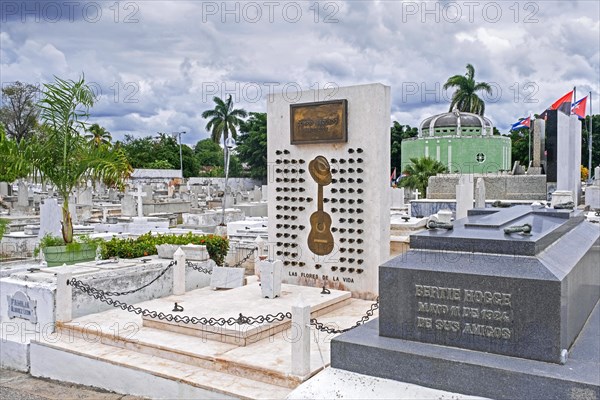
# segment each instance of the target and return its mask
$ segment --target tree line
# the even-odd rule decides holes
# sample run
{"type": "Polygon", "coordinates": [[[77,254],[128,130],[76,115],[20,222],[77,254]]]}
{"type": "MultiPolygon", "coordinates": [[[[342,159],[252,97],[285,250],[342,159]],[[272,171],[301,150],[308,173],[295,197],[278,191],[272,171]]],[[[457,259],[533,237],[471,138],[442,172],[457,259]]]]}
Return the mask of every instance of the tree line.
{"type": "MultiPolygon", "coordinates": [[[[203,111],[202,117],[208,120],[205,128],[211,136],[192,145],[182,144],[181,149],[184,177],[201,176],[215,177],[224,176],[226,141],[230,136],[238,142],[231,154],[229,175],[233,177],[250,177],[267,181],[267,113],[247,112],[242,109],[236,109],[230,96],[224,100],[218,97],[213,98],[214,108],[203,111]]],[[[85,125],[83,136],[91,146],[120,149],[125,155],[132,168],[179,169],[180,161],[179,144],[176,137],[167,134],[147,135],[142,137],[126,134],[123,140],[114,142],[111,133],[97,124],[85,125]]],[[[13,152],[25,146],[21,142],[39,141],[45,128],[39,121],[41,109],[36,99],[41,96],[40,90],[32,84],[17,82],[2,88],[2,105],[0,109],[0,123],[13,152]]],[[[444,89],[455,88],[449,108],[483,115],[486,106],[477,93],[491,90],[488,83],[475,81],[475,69],[468,63],[466,75],[452,75],[444,85],[444,89]]],[[[395,121],[390,128],[391,166],[402,173],[401,154],[401,142],[418,136],[418,128],[395,121]]],[[[529,165],[529,129],[525,128],[505,133],[512,141],[512,160],[529,165]]],[[[588,130],[590,116],[582,124],[582,164],[587,165],[588,157],[588,130]]],[[[600,115],[593,115],[593,141],[600,144],[600,115]]],[[[600,165],[600,145],[593,148],[592,165],[600,165]]],[[[494,134],[501,134],[495,127],[494,134]]]]}

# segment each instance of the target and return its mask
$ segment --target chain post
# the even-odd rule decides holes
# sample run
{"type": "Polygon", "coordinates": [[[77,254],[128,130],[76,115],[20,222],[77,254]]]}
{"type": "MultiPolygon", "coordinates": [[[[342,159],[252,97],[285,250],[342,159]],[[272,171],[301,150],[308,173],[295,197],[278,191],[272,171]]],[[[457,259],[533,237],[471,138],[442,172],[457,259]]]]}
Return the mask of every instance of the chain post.
{"type": "Polygon", "coordinates": [[[186,257],[185,253],[180,246],[174,253],[174,261],[175,263],[173,271],[173,295],[181,295],[185,294],[186,288],[186,274],[185,276],[186,257]]]}
{"type": "Polygon", "coordinates": [[[72,319],[72,285],[70,284],[73,276],[72,272],[65,272],[67,267],[64,266],[60,268],[56,274],[56,283],[55,306],[56,304],[55,313],[55,318],[56,322],[70,322],[72,319]]]}
{"type": "Polygon", "coordinates": [[[300,300],[297,305],[292,306],[292,323],[291,327],[292,337],[292,374],[301,377],[307,376],[310,372],[310,341],[311,337],[310,332],[310,326],[311,306],[305,304],[300,300]]]}

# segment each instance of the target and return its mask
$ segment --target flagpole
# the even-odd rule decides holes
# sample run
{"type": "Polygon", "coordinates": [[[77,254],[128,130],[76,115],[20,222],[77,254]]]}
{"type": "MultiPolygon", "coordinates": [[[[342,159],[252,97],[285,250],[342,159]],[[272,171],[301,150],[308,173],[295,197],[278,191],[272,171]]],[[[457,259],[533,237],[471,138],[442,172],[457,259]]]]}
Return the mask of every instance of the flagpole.
{"type": "Polygon", "coordinates": [[[531,124],[530,122],[530,126],[528,129],[529,133],[528,134],[528,140],[529,144],[528,153],[528,170],[531,165],[531,132],[532,134],[531,128],[531,124]]]}
{"type": "MultiPolygon", "coordinates": [[[[592,161],[592,120],[592,93],[590,90],[589,95],[589,100],[590,108],[589,115],[590,119],[589,123],[588,142],[588,179],[591,183],[592,169],[593,168],[592,161]]],[[[593,177],[596,179],[600,179],[600,177],[593,177]]]]}

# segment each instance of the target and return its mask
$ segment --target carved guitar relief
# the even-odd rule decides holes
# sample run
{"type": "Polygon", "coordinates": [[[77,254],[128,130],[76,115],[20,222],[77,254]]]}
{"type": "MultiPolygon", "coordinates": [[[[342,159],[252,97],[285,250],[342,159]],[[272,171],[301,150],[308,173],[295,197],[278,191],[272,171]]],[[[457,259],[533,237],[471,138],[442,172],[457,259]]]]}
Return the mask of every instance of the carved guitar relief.
{"type": "Polygon", "coordinates": [[[311,229],[308,238],[308,247],[314,254],[321,255],[326,255],[332,252],[334,247],[334,239],[331,230],[332,220],[329,214],[323,211],[323,187],[331,184],[332,178],[330,166],[326,158],[322,156],[318,156],[310,162],[308,167],[310,175],[318,185],[318,197],[317,202],[318,210],[311,215],[310,220],[311,229]]]}

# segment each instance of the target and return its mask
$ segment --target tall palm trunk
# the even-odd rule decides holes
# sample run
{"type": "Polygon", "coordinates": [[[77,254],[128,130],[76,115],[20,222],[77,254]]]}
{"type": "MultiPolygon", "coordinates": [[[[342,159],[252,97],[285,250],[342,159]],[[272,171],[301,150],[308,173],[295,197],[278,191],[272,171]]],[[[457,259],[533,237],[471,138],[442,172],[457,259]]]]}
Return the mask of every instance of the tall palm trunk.
{"type": "Polygon", "coordinates": [[[61,222],[63,240],[67,243],[71,243],[73,239],[73,227],[72,218],[71,214],[69,210],[68,195],[64,200],[62,211],[63,218],[61,222]]]}

